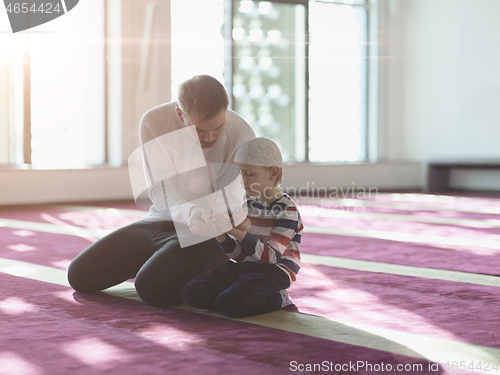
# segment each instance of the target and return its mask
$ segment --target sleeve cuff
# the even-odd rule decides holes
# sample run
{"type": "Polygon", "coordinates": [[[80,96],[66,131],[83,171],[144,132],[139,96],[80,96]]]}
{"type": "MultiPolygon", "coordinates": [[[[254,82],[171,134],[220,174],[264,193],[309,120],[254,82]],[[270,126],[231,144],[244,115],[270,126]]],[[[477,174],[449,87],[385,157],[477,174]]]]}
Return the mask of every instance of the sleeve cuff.
{"type": "Polygon", "coordinates": [[[171,207],[169,207],[173,222],[174,221],[176,221],[185,224],[189,222],[191,211],[191,209],[196,206],[193,203],[187,202],[180,205],[175,205],[171,207]]]}
{"type": "Polygon", "coordinates": [[[219,246],[225,253],[229,253],[233,252],[236,246],[235,242],[228,236],[226,234],[226,238],[225,241],[222,242],[216,241],[219,246]]]}
{"type": "Polygon", "coordinates": [[[256,247],[259,240],[258,237],[247,232],[247,233],[244,239],[240,243],[242,247],[246,250],[247,254],[251,255],[255,253],[256,247]]]}

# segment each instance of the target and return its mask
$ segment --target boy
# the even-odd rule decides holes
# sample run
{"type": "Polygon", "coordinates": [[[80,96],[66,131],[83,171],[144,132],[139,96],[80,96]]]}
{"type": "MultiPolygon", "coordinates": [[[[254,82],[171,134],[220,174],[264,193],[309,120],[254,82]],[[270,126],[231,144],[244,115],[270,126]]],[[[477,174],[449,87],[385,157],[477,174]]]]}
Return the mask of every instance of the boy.
{"type": "Polygon", "coordinates": [[[197,308],[214,309],[231,318],[238,318],[275,311],[293,303],[286,290],[295,279],[300,267],[300,243],[303,227],[297,207],[290,197],[279,189],[282,178],[282,157],[278,146],[269,138],[255,138],[242,145],[235,154],[234,161],[240,167],[247,196],[248,216],[247,221],[216,238],[219,245],[233,260],[225,263],[210,273],[199,276],[187,284],[183,290],[183,299],[189,305],[197,308]]]}

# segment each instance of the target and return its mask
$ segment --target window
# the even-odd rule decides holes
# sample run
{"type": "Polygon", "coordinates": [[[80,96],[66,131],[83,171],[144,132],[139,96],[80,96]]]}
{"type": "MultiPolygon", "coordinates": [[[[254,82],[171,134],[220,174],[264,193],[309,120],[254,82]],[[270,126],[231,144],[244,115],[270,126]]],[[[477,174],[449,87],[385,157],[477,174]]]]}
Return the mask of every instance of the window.
{"type": "Polygon", "coordinates": [[[232,68],[233,108],[251,124],[258,136],[265,136],[274,139],[280,146],[286,161],[307,161],[320,162],[361,161],[367,158],[367,64],[368,6],[365,0],[325,1],[291,0],[259,1],[242,0],[232,2],[232,68]]]}
{"type": "Polygon", "coordinates": [[[349,162],[362,161],[368,158],[367,110],[368,102],[368,33],[370,5],[367,0],[280,0],[268,1],[246,0],[186,0],[172,3],[172,100],[176,100],[178,84],[196,74],[209,74],[222,81],[231,95],[231,108],[248,121],[258,136],[272,137],[281,147],[286,162],[349,162]],[[199,12],[188,12],[195,7],[199,12]]]}
{"type": "Polygon", "coordinates": [[[253,128],[257,136],[271,137],[280,147],[285,161],[305,160],[306,98],[305,86],[306,82],[306,25],[307,3],[299,4],[276,3],[264,1],[256,2],[249,0],[233,1],[232,20],[232,38],[233,42],[232,61],[232,85],[233,107],[253,128]]]}
{"type": "MultiPolygon", "coordinates": [[[[36,167],[51,168],[77,167],[104,163],[106,159],[105,136],[105,69],[104,46],[104,0],[81,1],[76,8],[64,16],[30,30],[13,35],[9,33],[0,35],[2,48],[0,52],[0,76],[7,78],[0,80],[0,131],[2,136],[0,163],[10,165],[28,164],[36,167]]],[[[8,30],[9,26],[5,11],[1,12],[0,29],[8,30]]]]}
{"type": "Polygon", "coordinates": [[[346,0],[342,6],[340,1],[331,2],[317,1],[309,2],[309,124],[308,129],[309,161],[320,162],[361,161],[367,158],[367,76],[368,62],[367,55],[368,9],[364,0],[350,1],[346,0]]]}
{"type": "Polygon", "coordinates": [[[176,100],[178,84],[196,74],[209,74],[222,81],[231,95],[231,107],[250,123],[257,135],[273,138],[281,147],[285,161],[292,162],[310,161],[315,162],[354,162],[368,160],[368,102],[369,40],[368,35],[370,3],[366,0],[281,0],[267,1],[245,0],[172,1],[172,100],[176,100]],[[188,12],[195,7],[199,12],[188,12]]]}

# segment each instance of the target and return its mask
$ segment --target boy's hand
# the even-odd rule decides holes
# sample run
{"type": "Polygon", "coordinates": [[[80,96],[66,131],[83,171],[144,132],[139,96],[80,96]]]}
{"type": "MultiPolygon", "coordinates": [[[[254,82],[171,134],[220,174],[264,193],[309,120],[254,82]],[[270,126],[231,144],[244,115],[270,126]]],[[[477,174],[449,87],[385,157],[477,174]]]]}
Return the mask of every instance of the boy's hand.
{"type": "Polygon", "coordinates": [[[225,233],[219,236],[216,236],[217,241],[220,243],[222,243],[226,241],[227,237],[227,236],[225,233]]]}
{"type": "MultiPolygon", "coordinates": [[[[229,212],[224,215],[224,213],[220,213],[212,217],[212,220],[217,224],[219,228],[225,228],[224,231],[228,234],[234,236],[237,240],[241,242],[245,237],[247,232],[251,227],[251,222],[249,218],[244,218],[240,224],[236,227],[232,227],[232,223],[227,222],[229,217],[225,216],[230,214],[229,212]]],[[[225,239],[225,235],[221,235],[216,237],[219,242],[223,242],[225,239]]]]}
{"type": "Polygon", "coordinates": [[[247,231],[244,231],[234,228],[227,232],[227,234],[234,236],[240,243],[244,239],[247,233],[247,231]]]}

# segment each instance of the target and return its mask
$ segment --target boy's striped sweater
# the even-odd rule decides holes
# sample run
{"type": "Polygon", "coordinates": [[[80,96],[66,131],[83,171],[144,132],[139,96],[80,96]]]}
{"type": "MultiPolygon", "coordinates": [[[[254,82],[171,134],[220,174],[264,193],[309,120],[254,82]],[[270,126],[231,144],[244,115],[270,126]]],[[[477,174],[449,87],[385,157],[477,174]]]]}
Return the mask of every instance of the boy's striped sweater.
{"type": "Polygon", "coordinates": [[[233,259],[237,261],[256,261],[275,264],[287,273],[292,283],[295,279],[300,267],[300,244],[303,227],[300,214],[295,203],[286,193],[283,196],[270,204],[265,206],[259,203],[257,199],[253,197],[247,200],[248,214],[252,226],[241,243],[227,236],[225,241],[219,244],[224,251],[233,259]]]}

